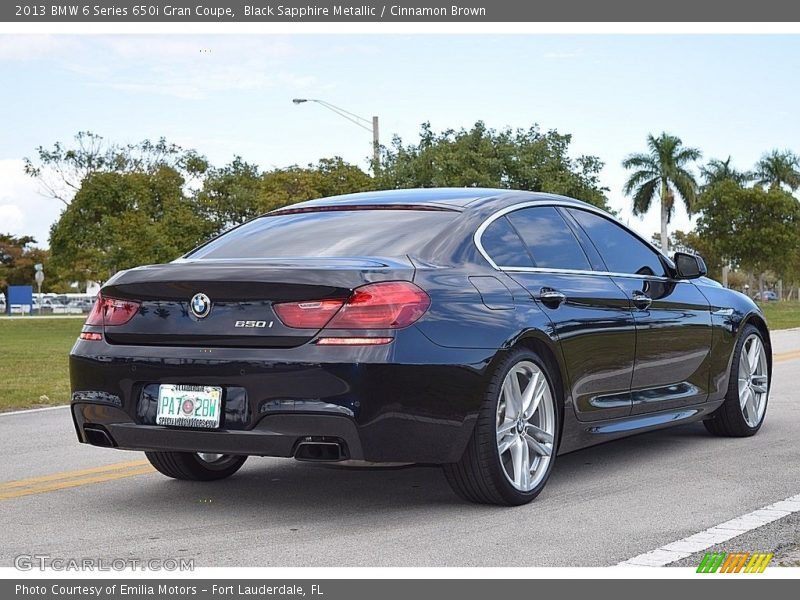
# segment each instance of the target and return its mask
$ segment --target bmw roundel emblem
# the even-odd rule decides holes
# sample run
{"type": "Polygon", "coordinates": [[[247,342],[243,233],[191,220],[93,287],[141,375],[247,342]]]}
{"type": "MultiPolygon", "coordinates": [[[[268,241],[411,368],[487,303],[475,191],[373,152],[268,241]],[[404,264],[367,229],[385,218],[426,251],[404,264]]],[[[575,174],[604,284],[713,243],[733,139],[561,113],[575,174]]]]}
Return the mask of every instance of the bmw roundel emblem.
{"type": "Polygon", "coordinates": [[[199,293],[193,296],[190,302],[190,312],[196,317],[201,319],[206,317],[211,312],[211,302],[207,295],[199,293]]]}

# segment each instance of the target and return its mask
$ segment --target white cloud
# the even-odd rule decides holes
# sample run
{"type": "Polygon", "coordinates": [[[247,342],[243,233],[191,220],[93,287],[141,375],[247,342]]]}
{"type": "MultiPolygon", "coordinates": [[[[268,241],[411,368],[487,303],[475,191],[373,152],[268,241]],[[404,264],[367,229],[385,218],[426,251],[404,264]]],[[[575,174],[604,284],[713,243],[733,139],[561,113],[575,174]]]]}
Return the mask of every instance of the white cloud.
{"type": "Polygon", "coordinates": [[[376,53],[376,49],[366,44],[335,44],[313,49],[293,41],[287,36],[271,35],[249,36],[178,36],[144,35],[94,36],[0,35],[0,61],[47,60],[54,62],[61,68],[82,78],[91,85],[134,94],[168,96],[184,100],[203,99],[220,92],[262,90],[281,86],[288,90],[331,89],[333,83],[319,80],[316,76],[286,69],[291,59],[299,59],[312,66],[317,54],[360,55],[366,52],[376,53]]]}
{"type": "Polygon", "coordinates": [[[281,86],[297,90],[311,89],[317,81],[313,76],[291,76],[283,74],[271,74],[252,69],[243,65],[238,65],[215,69],[164,69],[158,73],[152,73],[144,80],[128,79],[113,81],[97,82],[96,85],[128,93],[139,93],[149,95],[163,95],[187,100],[207,98],[211,94],[222,92],[262,90],[281,86]]]}
{"type": "Polygon", "coordinates": [[[254,58],[260,60],[283,60],[295,55],[299,52],[286,36],[116,36],[95,38],[96,42],[102,46],[111,54],[121,59],[140,62],[155,61],[160,64],[191,61],[217,57],[239,61],[254,58]]]}
{"type": "Polygon", "coordinates": [[[38,183],[23,172],[23,160],[13,159],[0,159],[0,232],[15,235],[32,235],[36,240],[38,245],[45,248],[48,244],[50,225],[58,219],[63,205],[59,201],[40,195],[38,183]]]}
{"type": "Polygon", "coordinates": [[[556,51],[546,52],[543,54],[544,58],[554,60],[564,60],[576,58],[583,56],[583,50],[577,50],[575,51],[564,51],[560,52],[556,51]]]}
{"type": "Polygon", "coordinates": [[[15,234],[20,234],[22,229],[24,218],[22,210],[18,206],[11,204],[0,204],[0,231],[15,234]]]}
{"type": "Polygon", "coordinates": [[[286,72],[287,60],[302,53],[288,38],[281,36],[249,36],[245,37],[221,36],[112,36],[78,40],[80,46],[74,48],[60,60],[62,67],[84,78],[91,84],[128,93],[167,96],[183,99],[202,99],[219,92],[260,90],[280,86],[296,89],[305,89],[319,84],[317,78],[309,75],[286,72]]]}
{"type": "Polygon", "coordinates": [[[221,65],[217,67],[205,68],[201,66],[183,67],[173,66],[150,70],[144,77],[139,76],[135,78],[129,76],[124,79],[97,81],[96,85],[110,88],[129,93],[138,93],[150,95],[164,95],[184,99],[203,99],[212,94],[220,92],[260,90],[280,85],[285,82],[291,83],[293,87],[307,87],[313,83],[314,78],[289,78],[280,74],[272,74],[258,68],[252,68],[246,65],[221,65]]]}
{"type": "Polygon", "coordinates": [[[0,35],[0,61],[22,61],[46,59],[58,57],[67,51],[75,48],[76,44],[73,39],[61,36],[43,35],[23,35],[0,35]]]}

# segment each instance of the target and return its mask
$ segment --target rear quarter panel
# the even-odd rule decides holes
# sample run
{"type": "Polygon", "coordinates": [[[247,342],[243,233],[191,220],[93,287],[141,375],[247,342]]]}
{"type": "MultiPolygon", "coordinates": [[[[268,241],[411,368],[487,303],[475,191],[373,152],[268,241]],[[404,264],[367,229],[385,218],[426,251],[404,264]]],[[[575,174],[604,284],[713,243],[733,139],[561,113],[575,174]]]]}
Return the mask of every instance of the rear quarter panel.
{"type": "Polygon", "coordinates": [[[556,387],[561,391],[562,427],[565,431],[574,427],[575,417],[570,394],[565,384],[566,374],[563,356],[555,331],[550,320],[528,291],[507,275],[489,268],[473,267],[467,268],[418,268],[414,281],[431,296],[431,306],[424,318],[415,325],[425,337],[438,346],[464,351],[482,349],[492,358],[486,365],[479,395],[481,399],[492,372],[509,350],[518,345],[524,345],[537,351],[544,360],[551,363],[556,387]],[[488,278],[493,278],[497,284],[491,284],[488,278]]]}
{"type": "Polygon", "coordinates": [[[479,348],[495,350],[507,349],[528,332],[538,332],[552,339],[553,334],[551,322],[528,292],[504,273],[492,270],[449,268],[420,268],[415,275],[415,282],[431,296],[431,306],[424,319],[416,325],[424,335],[437,345],[454,348],[479,348]]]}

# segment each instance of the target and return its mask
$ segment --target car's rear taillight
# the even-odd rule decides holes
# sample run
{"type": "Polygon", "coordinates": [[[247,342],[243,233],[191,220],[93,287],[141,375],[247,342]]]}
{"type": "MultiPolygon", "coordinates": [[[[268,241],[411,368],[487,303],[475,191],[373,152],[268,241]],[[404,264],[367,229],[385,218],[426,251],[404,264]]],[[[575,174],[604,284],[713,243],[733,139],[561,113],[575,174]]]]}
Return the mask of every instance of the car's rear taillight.
{"type": "Polygon", "coordinates": [[[296,328],[357,329],[398,329],[406,327],[414,323],[426,312],[430,305],[430,299],[426,293],[411,282],[381,282],[363,286],[354,290],[351,296],[346,301],[338,300],[326,300],[311,302],[295,302],[274,304],[277,315],[286,326],[296,328]]]}
{"type": "Polygon", "coordinates": [[[325,328],[332,329],[398,329],[406,327],[417,321],[429,309],[430,299],[426,293],[411,282],[383,282],[367,285],[356,289],[342,308],[325,328]]]}
{"type": "Polygon", "coordinates": [[[343,306],[345,300],[323,300],[319,301],[293,302],[274,304],[274,311],[286,327],[312,329],[319,329],[325,326],[336,312],[343,306]]]}
{"type": "Polygon", "coordinates": [[[103,300],[102,296],[98,294],[94,304],[85,322],[85,325],[99,326],[103,326],[103,300]]]}
{"type": "Polygon", "coordinates": [[[109,298],[98,295],[94,305],[86,320],[85,325],[102,326],[111,326],[122,325],[126,323],[136,314],[140,307],[140,303],[134,301],[109,298]]]}

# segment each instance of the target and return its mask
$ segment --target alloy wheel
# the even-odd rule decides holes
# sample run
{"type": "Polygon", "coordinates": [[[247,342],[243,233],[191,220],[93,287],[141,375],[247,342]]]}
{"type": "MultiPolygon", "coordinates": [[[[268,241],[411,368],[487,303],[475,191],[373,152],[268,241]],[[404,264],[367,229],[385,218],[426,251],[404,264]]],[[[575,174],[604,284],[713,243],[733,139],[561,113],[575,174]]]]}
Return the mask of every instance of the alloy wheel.
{"type": "Polygon", "coordinates": [[[738,380],[739,401],[743,416],[748,426],[752,428],[758,426],[764,415],[769,386],[768,385],[768,369],[766,353],[761,339],[756,334],[751,334],[745,341],[740,352],[738,380]]]}
{"type": "Polygon", "coordinates": [[[532,491],[543,479],[553,455],[556,417],[553,392],[543,371],[532,361],[524,360],[515,364],[504,378],[497,407],[496,419],[497,447],[502,469],[509,482],[517,489],[524,492],[532,491]]]}

